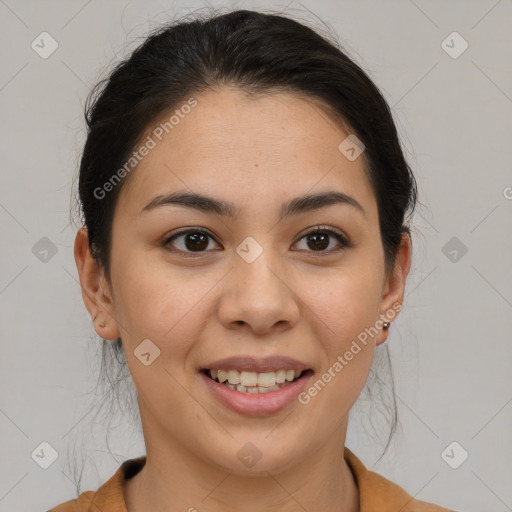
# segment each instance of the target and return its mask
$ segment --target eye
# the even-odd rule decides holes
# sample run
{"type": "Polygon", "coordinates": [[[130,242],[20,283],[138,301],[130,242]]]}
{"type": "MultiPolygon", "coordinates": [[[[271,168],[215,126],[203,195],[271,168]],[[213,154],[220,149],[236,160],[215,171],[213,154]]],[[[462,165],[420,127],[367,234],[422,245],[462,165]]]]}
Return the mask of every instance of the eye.
{"type": "Polygon", "coordinates": [[[332,228],[324,226],[316,226],[300,238],[299,243],[303,240],[305,240],[306,247],[312,250],[307,252],[332,253],[350,247],[350,244],[347,238],[340,232],[332,228]],[[333,243],[333,239],[338,242],[338,248],[332,248],[333,243]]]}
{"type": "MultiPolygon", "coordinates": [[[[192,256],[193,253],[207,253],[211,240],[217,245],[216,249],[221,248],[210,233],[202,229],[190,228],[173,233],[164,240],[162,245],[172,252],[179,253],[184,256],[192,256]]],[[[346,248],[350,247],[350,243],[344,235],[336,230],[325,226],[316,226],[303,235],[296,244],[305,241],[306,248],[299,248],[299,250],[305,250],[309,252],[330,253],[342,250],[346,248]],[[334,242],[337,242],[338,248],[334,242]]]]}
{"type": "Polygon", "coordinates": [[[218,247],[220,247],[214,239],[212,235],[206,231],[199,229],[186,229],[172,234],[163,241],[163,245],[172,252],[181,253],[184,255],[188,256],[192,253],[204,253],[209,246],[212,239],[218,247]]]}

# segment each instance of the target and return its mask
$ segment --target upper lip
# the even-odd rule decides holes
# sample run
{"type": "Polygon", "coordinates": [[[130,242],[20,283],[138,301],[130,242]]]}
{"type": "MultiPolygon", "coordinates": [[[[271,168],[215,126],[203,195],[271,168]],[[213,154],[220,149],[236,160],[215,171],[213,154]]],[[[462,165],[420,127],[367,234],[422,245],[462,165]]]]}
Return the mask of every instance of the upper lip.
{"type": "Polygon", "coordinates": [[[292,358],[284,356],[271,356],[263,358],[255,358],[251,356],[233,356],[214,361],[202,367],[201,370],[232,370],[247,371],[259,373],[281,370],[282,369],[303,371],[310,368],[307,364],[292,358]]]}

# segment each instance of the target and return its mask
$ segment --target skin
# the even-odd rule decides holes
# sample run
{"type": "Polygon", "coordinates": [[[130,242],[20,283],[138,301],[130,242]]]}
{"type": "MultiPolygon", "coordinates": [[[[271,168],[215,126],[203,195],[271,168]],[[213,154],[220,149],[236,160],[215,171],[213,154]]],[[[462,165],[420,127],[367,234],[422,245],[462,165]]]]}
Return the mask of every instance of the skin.
{"type": "Polygon", "coordinates": [[[249,98],[235,88],[222,87],[195,96],[199,104],[143,159],[119,195],[113,222],[110,284],[89,253],[86,227],[77,232],[75,256],[85,303],[99,336],[108,339],[122,338],[129,368],[136,387],[147,452],[146,466],[123,486],[129,512],[198,510],[211,512],[276,510],[283,511],[359,511],[359,492],[343,454],[349,413],[369,374],[376,346],[386,341],[387,331],[380,329],[342,371],[305,406],[295,401],[279,413],[253,418],[236,413],[216,402],[198,375],[198,368],[216,359],[236,355],[286,355],[305,362],[315,371],[315,382],[350,346],[357,336],[402,301],[411,259],[411,241],[405,233],[393,271],[386,274],[376,199],[363,167],[363,156],[350,162],[337,148],[348,134],[311,101],[294,94],[281,92],[249,98]],[[201,193],[236,204],[238,216],[230,218],[173,204],[139,213],[157,195],[177,191],[201,193]],[[336,190],[350,195],[362,205],[365,215],[349,205],[337,204],[278,220],[281,204],[303,194],[336,190]],[[194,252],[183,236],[173,241],[174,253],[162,243],[172,231],[182,227],[207,229],[213,236],[203,252],[194,252]],[[317,251],[303,234],[317,224],[341,230],[353,245],[338,251],[342,245],[331,235],[328,248],[317,251]],[[133,351],[147,337],[159,347],[161,354],[149,367],[142,364],[133,351]],[[264,249],[259,258],[249,265],[234,250],[249,235],[264,249]],[[257,446],[263,457],[251,469],[244,466],[236,455],[248,440],[257,446]],[[188,249],[189,258],[178,253],[188,249]]]}

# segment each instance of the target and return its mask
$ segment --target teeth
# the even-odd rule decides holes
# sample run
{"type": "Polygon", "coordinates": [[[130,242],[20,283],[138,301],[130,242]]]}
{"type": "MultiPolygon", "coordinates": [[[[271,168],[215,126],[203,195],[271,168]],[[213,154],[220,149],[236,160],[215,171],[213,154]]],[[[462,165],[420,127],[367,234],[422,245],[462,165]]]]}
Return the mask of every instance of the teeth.
{"type": "Polygon", "coordinates": [[[241,383],[240,380],[240,374],[238,371],[234,370],[229,370],[227,374],[228,376],[228,380],[230,384],[237,385],[241,383]]]}
{"type": "Polygon", "coordinates": [[[280,386],[276,385],[269,387],[256,386],[250,387],[246,387],[240,384],[236,386],[228,383],[230,382],[226,382],[223,384],[231,389],[236,389],[236,391],[253,394],[266,393],[273,391],[277,391],[284,386],[289,385],[289,383],[280,386]]]}
{"type": "Polygon", "coordinates": [[[301,371],[280,369],[276,371],[256,373],[257,372],[240,371],[231,369],[229,370],[210,370],[211,378],[219,381],[231,389],[247,393],[264,393],[277,390],[295,380],[301,373],[301,371]]]}
{"type": "Polygon", "coordinates": [[[276,384],[276,373],[272,371],[272,372],[259,373],[258,376],[258,386],[263,387],[270,387],[276,384]]]}
{"type": "Polygon", "coordinates": [[[245,386],[256,386],[257,384],[258,379],[258,375],[256,372],[252,372],[242,371],[240,374],[240,383],[245,386]]]}

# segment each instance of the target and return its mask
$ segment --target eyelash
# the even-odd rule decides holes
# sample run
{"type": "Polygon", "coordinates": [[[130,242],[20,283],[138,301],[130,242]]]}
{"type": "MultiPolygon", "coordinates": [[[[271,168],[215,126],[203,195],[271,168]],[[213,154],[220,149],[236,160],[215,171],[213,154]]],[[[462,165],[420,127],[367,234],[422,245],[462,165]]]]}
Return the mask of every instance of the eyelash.
{"type": "MultiPolygon", "coordinates": [[[[308,236],[315,234],[324,233],[335,238],[342,246],[337,249],[333,249],[326,251],[305,251],[307,252],[316,253],[320,255],[326,255],[341,251],[351,247],[352,245],[344,235],[330,227],[318,225],[308,231],[301,236],[298,241],[300,241],[308,236]]],[[[187,234],[203,234],[208,236],[213,239],[217,243],[214,236],[207,231],[201,228],[188,228],[173,233],[163,241],[162,245],[167,248],[173,240],[187,234]]],[[[180,254],[185,257],[199,257],[210,251],[187,251],[168,249],[171,252],[180,254]]]]}

